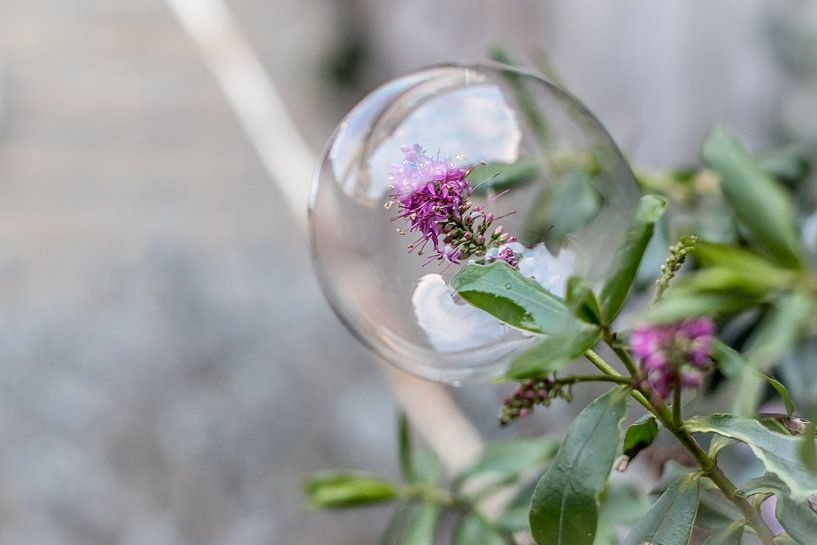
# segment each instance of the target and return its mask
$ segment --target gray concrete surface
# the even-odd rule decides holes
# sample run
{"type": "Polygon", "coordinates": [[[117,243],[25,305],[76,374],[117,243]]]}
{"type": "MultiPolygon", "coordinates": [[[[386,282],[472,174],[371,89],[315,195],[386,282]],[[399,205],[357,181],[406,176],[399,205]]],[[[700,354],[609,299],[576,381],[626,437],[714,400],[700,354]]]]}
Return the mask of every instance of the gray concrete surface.
{"type": "Polygon", "coordinates": [[[330,535],[333,543],[372,543],[382,523],[376,512],[349,517],[302,514],[299,484],[305,473],[329,466],[365,466],[392,472],[393,403],[367,355],[348,337],[323,303],[311,274],[305,245],[192,45],[160,0],[131,3],[86,0],[69,2],[9,1],[0,2],[0,49],[6,80],[7,107],[0,131],[0,503],[0,544],[202,544],[321,543],[330,535]]]}

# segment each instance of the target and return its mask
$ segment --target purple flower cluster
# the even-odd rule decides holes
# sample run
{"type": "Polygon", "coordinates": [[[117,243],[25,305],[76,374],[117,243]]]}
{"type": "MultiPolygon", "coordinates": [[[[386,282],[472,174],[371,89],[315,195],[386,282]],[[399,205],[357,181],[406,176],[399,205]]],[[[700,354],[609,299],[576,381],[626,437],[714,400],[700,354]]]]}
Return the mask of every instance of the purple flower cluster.
{"type": "MultiPolygon", "coordinates": [[[[418,144],[411,147],[403,147],[404,159],[402,163],[393,167],[391,174],[394,191],[392,197],[400,206],[403,212],[397,217],[411,219],[412,230],[422,234],[424,240],[430,240],[436,252],[441,253],[439,240],[443,227],[450,217],[461,220],[462,216],[460,210],[466,203],[473,190],[466,177],[468,172],[446,159],[439,161],[427,156],[418,144]]],[[[456,255],[451,250],[445,253],[449,257],[456,255]]]]}
{"type": "Polygon", "coordinates": [[[565,388],[558,380],[547,378],[541,378],[522,382],[514,393],[504,398],[499,414],[499,424],[504,427],[517,418],[525,418],[533,412],[535,405],[549,406],[552,400],[560,397],[569,401],[573,398],[569,386],[565,388]]]}
{"type": "Polygon", "coordinates": [[[518,259],[516,255],[510,247],[504,246],[499,252],[498,256],[493,260],[500,260],[504,261],[513,267],[518,269],[518,259]]]}
{"type": "Polygon", "coordinates": [[[640,361],[647,382],[659,398],[666,399],[674,387],[691,388],[700,386],[703,372],[710,368],[711,343],[715,330],[715,325],[710,317],[688,319],[667,324],[643,324],[634,330],[630,339],[630,345],[634,354],[640,361]]]}
{"type": "Polygon", "coordinates": [[[418,253],[422,255],[426,243],[431,242],[434,252],[432,259],[456,264],[472,256],[483,256],[491,246],[502,247],[498,256],[493,260],[502,260],[515,267],[518,263],[513,251],[504,245],[516,241],[515,237],[503,231],[501,226],[491,230],[494,217],[469,201],[473,188],[467,177],[470,170],[449,159],[432,159],[419,144],[403,147],[404,158],[400,164],[393,166],[389,174],[394,191],[386,205],[387,209],[397,203],[401,212],[393,219],[406,219],[411,223],[410,231],[420,233],[420,239],[408,245],[410,251],[419,247],[418,253]]]}

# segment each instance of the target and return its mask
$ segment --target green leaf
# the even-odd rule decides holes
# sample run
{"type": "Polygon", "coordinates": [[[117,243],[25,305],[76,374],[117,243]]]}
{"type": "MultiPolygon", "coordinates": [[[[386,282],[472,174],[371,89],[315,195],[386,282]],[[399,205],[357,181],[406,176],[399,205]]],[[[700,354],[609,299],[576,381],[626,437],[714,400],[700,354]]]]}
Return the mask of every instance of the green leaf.
{"type": "Polygon", "coordinates": [[[548,238],[559,242],[566,236],[588,225],[598,212],[602,204],[602,197],[592,184],[590,175],[584,170],[577,168],[570,168],[559,177],[559,182],[554,199],[550,220],[552,227],[548,232],[548,238]]]}
{"type": "MultiPolygon", "coordinates": [[[[765,372],[772,368],[778,361],[790,352],[798,337],[803,322],[812,310],[812,303],[801,294],[791,293],[781,298],[775,307],[767,313],[748,341],[746,356],[747,363],[744,367],[744,371],[737,378],[737,397],[733,411],[743,416],[753,416],[761,399],[764,385],[762,379],[768,380],[765,372]]],[[[778,388],[778,384],[771,384],[779,392],[785,392],[784,399],[790,397],[785,389],[778,388]]]]}
{"type": "Polygon", "coordinates": [[[535,437],[533,438],[521,438],[492,443],[487,446],[474,463],[457,476],[454,482],[455,486],[459,486],[472,476],[489,474],[502,480],[510,478],[517,478],[524,473],[540,468],[552,459],[558,449],[559,444],[558,440],[548,437],[535,437]]]}
{"type": "Polygon", "coordinates": [[[627,430],[624,441],[623,454],[630,460],[634,459],[641,451],[649,447],[658,435],[658,427],[656,419],[650,415],[647,419],[633,424],[627,430]]]}
{"type": "Polygon", "coordinates": [[[787,435],[793,435],[786,426],[785,418],[789,418],[781,415],[761,415],[757,417],[760,423],[771,431],[787,435]]]}
{"type": "Polygon", "coordinates": [[[407,521],[401,538],[399,542],[400,545],[434,545],[434,537],[437,523],[439,516],[439,510],[437,506],[429,502],[422,502],[416,510],[411,515],[407,521]]]}
{"type": "Polygon", "coordinates": [[[798,438],[772,432],[755,419],[726,414],[712,414],[714,415],[693,417],[686,422],[687,428],[693,432],[710,432],[732,438],[747,444],[769,472],[776,474],[789,488],[795,498],[802,499],[817,492],[817,477],[801,461],[797,451],[800,447],[798,438]]]}
{"type": "Polygon", "coordinates": [[[416,505],[406,502],[400,502],[392,515],[380,541],[380,545],[398,545],[410,517],[416,505]]]}
{"type": "Polygon", "coordinates": [[[475,166],[466,177],[474,188],[474,195],[483,195],[491,191],[501,191],[526,184],[536,179],[539,173],[539,166],[536,162],[521,160],[514,163],[494,163],[475,166]]]}
{"type": "Polygon", "coordinates": [[[770,375],[762,374],[762,376],[772,387],[782,399],[788,415],[791,416],[795,409],[791,396],[785,385],[770,375]]]}
{"type": "Polygon", "coordinates": [[[804,545],[811,545],[817,537],[817,513],[812,509],[808,500],[796,502],[784,493],[777,496],[776,517],[787,532],[793,539],[804,545]]]}
{"type": "Polygon", "coordinates": [[[793,540],[788,534],[784,533],[774,537],[773,542],[776,545],[804,545],[793,540]]]}
{"type": "Polygon", "coordinates": [[[763,256],[746,249],[735,246],[705,242],[699,242],[694,249],[696,258],[702,269],[677,281],[673,289],[682,295],[703,292],[715,292],[734,291],[743,293],[752,298],[759,298],[773,290],[788,288],[796,281],[799,273],[788,269],[780,268],[763,256]]]}
{"type": "Polygon", "coordinates": [[[801,341],[793,347],[789,354],[785,357],[780,368],[782,377],[789,388],[796,405],[805,416],[817,412],[817,374],[815,370],[817,366],[817,338],[813,337],[801,341]]]}
{"type": "Polygon", "coordinates": [[[463,517],[455,529],[452,538],[452,545],[504,545],[503,537],[493,528],[484,521],[481,517],[471,514],[463,517]]]}
{"type": "Polygon", "coordinates": [[[781,288],[787,286],[795,277],[795,273],[790,270],[779,268],[763,256],[744,248],[730,245],[707,243],[702,242],[697,245],[694,251],[697,259],[703,266],[707,267],[728,269],[740,277],[743,281],[765,289],[781,288]]]}
{"type": "MultiPolygon", "coordinates": [[[[743,518],[743,514],[732,502],[728,500],[716,486],[707,479],[702,479],[701,484],[701,491],[697,516],[695,522],[697,527],[709,529],[718,529],[723,527],[743,518]]],[[[691,474],[695,471],[693,468],[682,466],[676,462],[672,461],[666,463],[660,480],[649,493],[659,495],[667,490],[682,476],[691,474]]]]}
{"type": "Polygon", "coordinates": [[[690,541],[698,508],[700,493],[700,482],[698,474],[690,474],[682,477],[663,493],[643,519],[638,523],[625,540],[624,545],[642,545],[646,543],[653,545],[687,545],[690,541]]]}
{"type": "Polygon", "coordinates": [[[526,214],[523,222],[524,226],[522,232],[518,233],[520,237],[520,241],[527,246],[532,246],[540,242],[547,240],[549,231],[552,225],[552,216],[555,196],[553,187],[549,185],[541,188],[539,192],[533,199],[532,205],[526,214]]]}
{"type": "Polygon", "coordinates": [[[601,292],[599,300],[606,322],[611,323],[623,306],[634,279],[645,250],[653,234],[655,222],[664,214],[667,206],[666,199],[653,195],[646,195],[641,197],[638,210],[634,219],[627,229],[623,243],[617,250],[611,273],[601,292]]]}
{"type": "Polygon", "coordinates": [[[556,456],[547,471],[537,484],[530,506],[530,527],[535,540],[541,545],[593,545],[599,513],[599,495],[606,483],[613,464],[627,407],[628,393],[627,388],[616,388],[592,402],[574,419],[556,456]]]}
{"type": "Polygon", "coordinates": [[[665,463],[659,480],[653,485],[652,489],[650,489],[649,494],[658,496],[664,492],[681,477],[691,473],[695,470],[688,466],[681,465],[678,461],[670,460],[665,463]]]}
{"type": "Polygon", "coordinates": [[[713,293],[709,292],[689,293],[679,293],[673,286],[667,293],[664,298],[647,313],[647,317],[650,321],[659,322],[668,322],[696,316],[716,316],[742,310],[755,302],[742,293],[713,293]]]}
{"type": "Polygon", "coordinates": [[[740,493],[746,496],[757,494],[776,494],[776,507],[775,514],[777,519],[789,535],[798,543],[805,545],[811,545],[817,535],[817,516],[808,499],[795,501],[791,496],[790,489],[778,478],[773,475],[768,474],[747,483],[740,489],[740,493]]]}
{"type": "Polygon", "coordinates": [[[688,295],[711,293],[715,294],[722,293],[728,293],[741,296],[746,300],[744,306],[749,306],[769,295],[772,290],[776,289],[775,286],[769,286],[770,282],[741,273],[737,269],[722,267],[713,267],[704,269],[679,279],[674,283],[671,294],[676,297],[684,297],[688,295]]]}
{"type": "Polygon", "coordinates": [[[417,450],[413,457],[413,464],[415,479],[417,482],[429,484],[438,484],[443,475],[443,471],[442,464],[437,454],[433,451],[429,449],[417,450]]]}
{"type": "Polygon", "coordinates": [[[780,381],[758,370],[738,352],[718,339],[712,339],[712,352],[720,370],[729,378],[736,379],[739,386],[735,390],[733,406],[733,411],[740,416],[753,416],[760,401],[761,390],[755,386],[760,379],[764,380],[775,389],[783,401],[789,416],[793,413],[795,407],[788,390],[780,381]]]}
{"type": "Polygon", "coordinates": [[[804,431],[799,452],[801,459],[805,466],[809,468],[813,472],[817,473],[817,443],[814,438],[817,433],[817,409],[811,416],[809,422],[804,431]]]}
{"type": "MultiPolygon", "coordinates": [[[[651,289],[656,286],[656,282],[662,275],[662,267],[666,262],[668,257],[667,250],[672,245],[670,239],[673,236],[671,232],[672,219],[669,214],[666,214],[656,222],[654,230],[653,236],[649,242],[640,263],[633,286],[636,290],[640,292],[647,289],[651,289]]],[[[685,236],[681,238],[687,240],[691,237],[685,236]]]]}
{"type": "Polygon", "coordinates": [[[715,129],[706,139],[702,148],[702,155],[705,162],[719,172],[721,189],[726,199],[733,208],[738,219],[749,231],[753,240],[781,264],[788,267],[800,267],[802,251],[794,225],[795,216],[793,208],[784,190],[764,172],[762,168],[752,157],[747,154],[735,137],[724,129],[715,129]]]}
{"type": "Polygon", "coordinates": [[[398,489],[396,485],[384,479],[368,474],[360,472],[348,472],[332,471],[314,474],[305,485],[305,491],[308,496],[308,508],[315,509],[345,507],[357,505],[378,503],[392,500],[398,496],[398,489]]]}
{"type": "Polygon", "coordinates": [[[721,529],[707,539],[703,545],[741,545],[742,537],[746,523],[743,521],[738,521],[727,526],[721,529]]]}
{"type": "Polygon", "coordinates": [[[773,474],[768,473],[752,479],[744,483],[737,489],[737,493],[742,496],[747,498],[759,494],[767,496],[779,493],[784,491],[788,494],[788,490],[784,483],[773,474]]]}
{"type": "Polygon", "coordinates": [[[415,481],[415,473],[413,463],[413,458],[410,426],[406,414],[401,412],[398,418],[398,436],[399,458],[401,473],[405,481],[410,483],[415,481]]]}
{"type": "Polygon", "coordinates": [[[764,318],[748,342],[747,354],[749,358],[758,369],[767,370],[789,353],[797,340],[803,323],[813,312],[814,306],[810,298],[802,294],[794,292],[786,295],[779,299],[775,307],[764,318]]]}
{"type": "MultiPolygon", "coordinates": [[[[738,353],[729,347],[723,345],[713,344],[716,355],[719,351],[722,354],[728,353],[724,350],[728,348],[730,354],[734,354],[742,362],[742,366],[736,374],[732,376],[734,385],[733,392],[732,412],[739,416],[752,417],[756,414],[758,405],[760,404],[762,392],[762,383],[760,379],[760,372],[756,369],[738,353]]],[[[735,361],[730,358],[719,357],[718,362],[735,361]]]]}
{"type": "Polygon", "coordinates": [[[600,334],[599,330],[583,329],[572,335],[565,334],[549,336],[515,358],[510,363],[505,375],[508,378],[518,380],[540,377],[566,367],[579,358],[599,340],[600,334]]]}
{"type": "Polygon", "coordinates": [[[742,514],[738,508],[721,493],[717,488],[703,486],[706,484],[702,482],[702,488],[696,524],[699,527],[711,529],[719,528],[742,518],[742,514]]]}
{"type": "Polygon", "coordinates": [[[709,457],[715,459],[719,456],[720,452],[727,447],[733,444],[735,442],[733,440],[727,437],[716,435],[711,441],[709,446],[708,453],[709,457]]]}
{"type": "Polygon", "coordinates": [[[590,285],[580,277],[573,276],[568,279],[566,291],[565,302],[568,307],[577,317],[585,322],[595,325],[601,325],[601,311],[596,297],[590,285]]]}
{"type": "Polygon", "coordinates": [[[510,326],[540,334],[556,334],[573,333],[586,327],[574,316],[560,299],[545,289],[532,279],[526,277],[504,262],[498,261],[489,265],[467,264],[452,280],[451,285],[464,299],[473,305],[489,313],[510,326]]]}
{"type": "Polygon", "coordinates": [[[650,503],[645,495],[632,484],[618,481],[611,481],[608,486],[601,494],[601,502],[600,519],[611,525],[631,525],[639,521],[650,510],[650,503]]]}
{"type": "Polygon", "coordinates": [[[713,357],[720,371],[728,378],[735,378],[745,371],[749,364],[743,356],[736,350],[717,338],[713,338],[711,343],[713,357]]]}
{"type": "Polygon", "coordinates": [[[779,149],[764,153],[757,157],[758,162],[761,167],[767,174],[788,185],[795,187],[807,178],[810,172],[810,165],[805,152],[797,147],[786,147],[779,149]]]}

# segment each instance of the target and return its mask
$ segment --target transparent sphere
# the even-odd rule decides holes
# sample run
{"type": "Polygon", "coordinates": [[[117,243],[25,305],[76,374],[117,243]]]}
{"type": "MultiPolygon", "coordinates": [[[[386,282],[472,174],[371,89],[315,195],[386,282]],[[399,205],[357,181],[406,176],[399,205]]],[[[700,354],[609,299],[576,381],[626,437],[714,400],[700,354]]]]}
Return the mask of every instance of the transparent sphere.
{"type": "Polygon", "coordinates": [[[466,169],[473,192],[469,201],[495,218],[492,228],[500,225],[519,239],[512,245],[521,271],[558,295],[563,294],[567,277],[577,274],[596,284],[605,274],[637,205],[638,192],[633,175],[622,155],[598,120],[576,99],[534,73],[494,64],[452,64],[427,68],[390,81],[367,96],[342,120],[323,152],[315,177],[310,203],[310,225],[315,266],[327,298],[342,321],[359,340],[389,363],[423,378],[455,384],[490,379],[500,375],[511,358],[538,340],[534,335],[508,327],[461,299],[447,284],[468,260],[458,264],[436,259],[430,242],[419,256],[422,233],[410,231],[412,218],[400,218],[400,206],[394,206],[392,168],[404,161],[404,147],[419,144],[433,161],[448,159],[466,169]]]}

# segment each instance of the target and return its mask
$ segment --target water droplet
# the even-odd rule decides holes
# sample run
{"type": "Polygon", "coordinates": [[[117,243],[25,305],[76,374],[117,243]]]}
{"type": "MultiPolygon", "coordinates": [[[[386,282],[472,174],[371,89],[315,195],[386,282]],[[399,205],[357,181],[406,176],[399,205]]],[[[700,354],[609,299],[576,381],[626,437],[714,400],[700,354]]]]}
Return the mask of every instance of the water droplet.
{"type": "Polygon", "coordinates": [[[509,289],[508,290],[512,289],[512,285],[511,283],[507,283],[504,285],[505,289],[509,289]]]}

